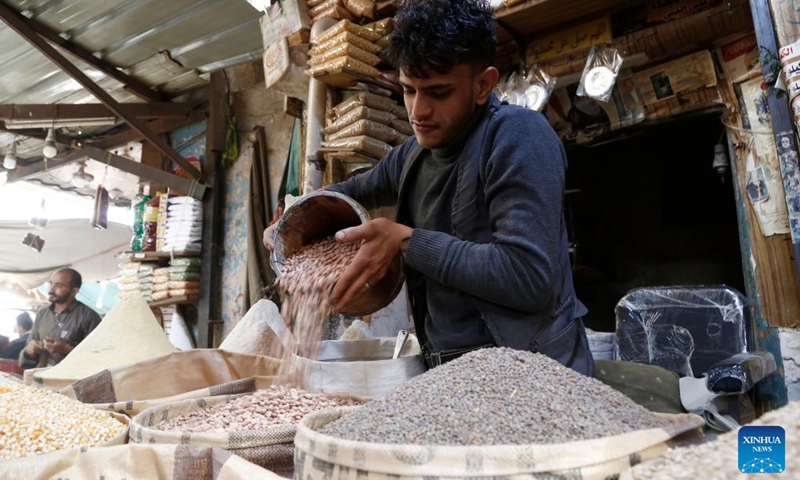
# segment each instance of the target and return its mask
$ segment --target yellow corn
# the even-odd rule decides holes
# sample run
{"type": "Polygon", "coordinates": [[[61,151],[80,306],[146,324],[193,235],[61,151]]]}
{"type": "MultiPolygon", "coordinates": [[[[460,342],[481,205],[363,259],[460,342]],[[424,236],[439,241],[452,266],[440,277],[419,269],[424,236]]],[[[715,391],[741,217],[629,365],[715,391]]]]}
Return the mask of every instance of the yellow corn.
{"type": "Polygon", "coordinates": [[[9,459],[80,446],[95,446],[106,442],[124,430],[125,426],[105,412],[101,412],[79,402],[52,391],[40,389],[18,383],[0,385],[0,459],[9,459]]]}

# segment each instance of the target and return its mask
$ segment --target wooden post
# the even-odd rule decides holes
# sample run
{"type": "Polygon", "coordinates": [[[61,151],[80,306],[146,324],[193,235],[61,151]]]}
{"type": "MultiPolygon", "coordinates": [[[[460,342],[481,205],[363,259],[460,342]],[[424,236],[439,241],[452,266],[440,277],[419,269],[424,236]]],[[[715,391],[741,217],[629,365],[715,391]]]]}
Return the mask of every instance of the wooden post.
{"type": "Polygon", "coordinates": [[[203,232],[201,258],[200,298],[198,306],[198,348],[215,348],[220,340],[222,323],[221,316],[221,288],[223,249],[223,235],[222,226],[223,218],[225,174],[221,164],[222,155],[225,149],[226,133],[226,121],[227,87],[225,78],[221,71],[212,72],[209,90],[209,113],[207,126],[205,158],[203,163],[202,176],[206,184],[211,186],[210,193],[206,195],[203,201],[203,232]]]}

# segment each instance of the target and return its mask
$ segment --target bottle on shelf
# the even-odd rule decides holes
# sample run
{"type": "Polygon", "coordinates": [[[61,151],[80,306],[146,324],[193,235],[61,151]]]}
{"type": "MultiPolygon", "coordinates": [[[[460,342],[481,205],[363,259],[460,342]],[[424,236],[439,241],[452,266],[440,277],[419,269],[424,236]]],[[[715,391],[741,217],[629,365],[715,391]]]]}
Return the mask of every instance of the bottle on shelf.
{"type": "Polygon", "coordinates": [[[140,184],[138,191],[132,202],[132,210],[134,218],[133,223],[133,234],[130,246],[132,251],[137,252],[142,251],[142,243],[144,231],[144,213],[146,204],[151,198],[149,194],[149,185],[144,185],[140,184]]]}
{"type": "Polygon", "coordinates": [[[145,202],[145,209],[144,207],[143,221],[142,251],[147,252],[151,252],[156,251],[157,237],[158,215],[160,199],[159,195],[157,193],[153,198],[145,202]]]}

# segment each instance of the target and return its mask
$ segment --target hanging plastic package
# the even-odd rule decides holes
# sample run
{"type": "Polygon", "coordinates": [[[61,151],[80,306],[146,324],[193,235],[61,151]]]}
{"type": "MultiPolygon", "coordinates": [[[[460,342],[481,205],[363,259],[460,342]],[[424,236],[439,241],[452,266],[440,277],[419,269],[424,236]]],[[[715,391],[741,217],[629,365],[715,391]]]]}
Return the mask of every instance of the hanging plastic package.
{"type": "Polygon", "coordinates": [[[550,96],[556,84],[556,78],[551,76],[537,65],[533,65],[529,71],[527,76],[527,80],[530,85],[525,90],[523,95],[525,99],[526,108],[541,112],[547,104],[550,96]]]}
{"type": "Polygon", "coordinates": [[[600,101],[607,102],[610,98],[619,72],[623,62],[623,52],[614,48],[593,46],[588,56],[576,94],[579,96],[584,96],[600,101]]]}

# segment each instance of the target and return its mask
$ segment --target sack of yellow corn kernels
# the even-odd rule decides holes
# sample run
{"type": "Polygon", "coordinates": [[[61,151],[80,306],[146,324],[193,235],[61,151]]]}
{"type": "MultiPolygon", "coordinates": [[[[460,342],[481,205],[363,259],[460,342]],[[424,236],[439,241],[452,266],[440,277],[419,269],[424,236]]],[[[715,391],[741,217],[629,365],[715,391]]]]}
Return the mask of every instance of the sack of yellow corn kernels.
{"type": "Polygon", "coordinates": [[[217,349],[197,349],[178,352],[133,364],[104,371],[80,380],[61,390],[62,394],[88,404],[93,404],[96,408],[125,413],[132,416],[147,408],[175,400],[251,392],[259,388],[265,388],[272,384],[272,376],[277,375],[281,361],[268,357],[235,353],[217,349]]]}
{"type": "Polygon", "coordinates": [[[246,460],[221,449],[206,447],[156,444],[152,445],[129,444],[105,448],[83,449],[76,448],[0,463],[0,479],[48,480],[54,478],[94,479],[98,478],[138,480],[150,480],[156,478],[163,480],[213,479],[218,480],[248,480],[253,479],[284,480],[277,475],[246,460]]]}
{"type": "MultiPolygon", "coordinates": [[[[126,416],[110,412],[102,412],[51,391],[37,388],[19,383],[15,384],[8,383],[0,386],[0,461],[40,454],[58,450],[76,447],[88,447],[124,444],[127,438],[129,420],[126,416]]],[[[5,471],[5,466],[1,465],[0,472],[5,471]]],[[[28,478],[26,477],[6,477],[10,478],[28,478]]]]}

